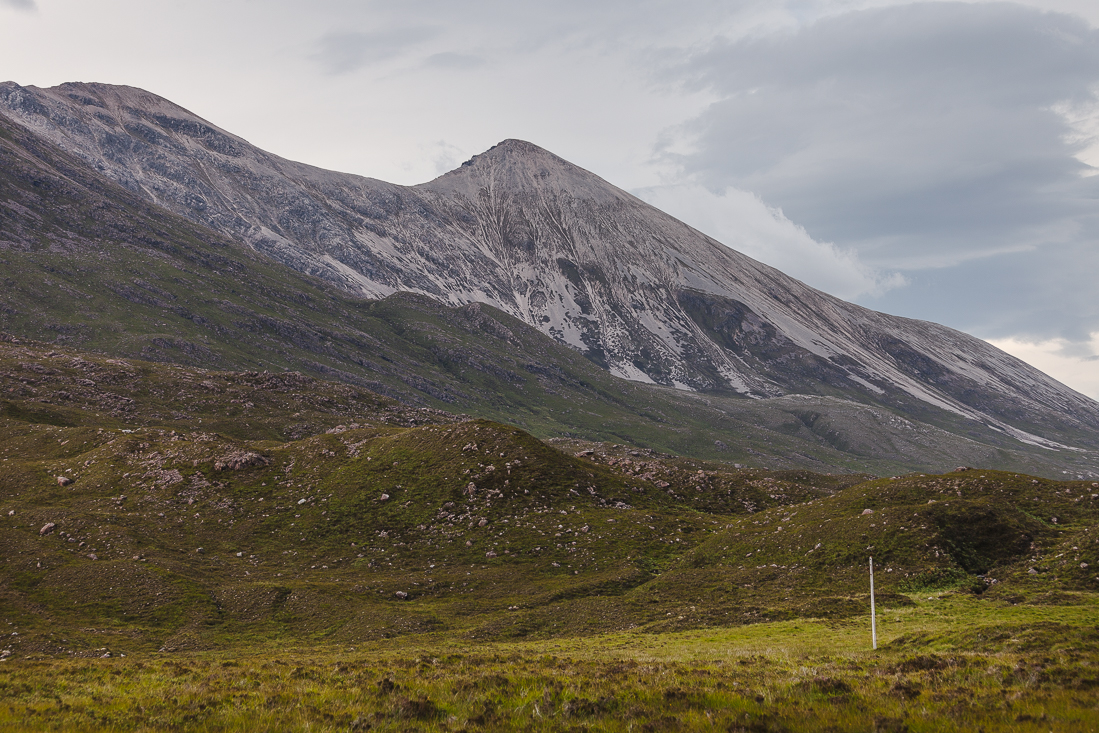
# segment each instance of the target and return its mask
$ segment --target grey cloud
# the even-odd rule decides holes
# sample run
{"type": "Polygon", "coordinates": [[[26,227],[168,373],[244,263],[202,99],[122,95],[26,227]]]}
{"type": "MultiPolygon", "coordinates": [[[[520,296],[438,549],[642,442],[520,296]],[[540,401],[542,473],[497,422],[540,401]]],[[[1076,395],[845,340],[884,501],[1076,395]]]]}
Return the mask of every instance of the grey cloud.
{"type": "Polygon", "coordinates": [[[481,57],[471,54],[466,54],[454,52],[443,52],[429,56],[426,61],[426,65],[439,68],[459,70],[467,70],[479,68],[487,64],[486,60],[481,57]]]}
{"type": "Polygon", "coordinates": [[[9,7],[17,10],[30,11],[37,11],[37,6],[35,0],[0,0],[0,7],[9,7]]]}
{"type": "MultiPolygon", "coordinates": [[[[413,4],[403,0],[375,0],[367,4],[356,0],[334,0],[325,5],[340,17],[357,24],[374,23],[395,27],[430,20],[447,40],[446,45],[455,56],[475,58],[468,50],[490,48],[504,54],[527,55],[544,51],[571,51],[592,49],[614,55],[629,54],[670,37],[693,36],[700,32],[710,38],[721,20],[766,3],[761,0],[691,0],[687,2],[667,0],[602,0],[595,4],[587,0],[560,0],[554,3],[517,3],[510,0],[469,0],[457,3],[452,0],[420,0],[413,4]]],[[[345,52],[342,42],[336,56],[345,52]]]]}
{"type": "Polygon", "coordinates": [[[316,44],[312,58],[319,63],[326,72],[332,74],[349,73],[369,65],[396,57],[421,43],[438,35],[438,29],[425,26],[417,26],[378,32],[336,32],[325,35],[316,44]]]}
{"type": "Polygon", "coordinates": [[[1099,176],[1085,177],[1088,167],[1075,158],[1086,142],[1070,142],[1071,127],[1052,108],[1059,103],[1092,104],[1099,79],[1099,34],[1078,18],[1003,4],[985,5],[925,3],[852,13],[820,21],[796,32],[718,43],[671,68],[687,87],[715,91],[721,99],[671,134],[662,154],[715,191],[731,186],[754,191],[818,239],[854,248],[871,266],[917,270],[910,288],[893,291],[868,304],[991,334],[1010,330],[1009,319],[1035,333],[1081,336],[1099,327],[1098,299],[1088,282],[1099,268],[1094,252],[1099,232],[1091,218],[1099,198],[1099,176]],[[998,279],[1016,283],[1012,293],[986,285],[998,279]],[[1079,293],[1071,305],[1064,300],[1066,287],[1079,293]]]}
{"type": "Polygon", "coordinates": [[[1090,334],[1099,332],[1099,300],[1095,287],[1095,273],[1099,273],[1099,233],[1093,230],[1072,243],[1049,246],[968,261],[952,267],[915,271],[905,274],[911,282],[910,287],[893,290],[880,297],[860,299],[868,306],[886,311],[947,324],[986,338],[1019,338],[1035,340],[1062,338],[1078,343],[1088,343],[1090,334]]]}

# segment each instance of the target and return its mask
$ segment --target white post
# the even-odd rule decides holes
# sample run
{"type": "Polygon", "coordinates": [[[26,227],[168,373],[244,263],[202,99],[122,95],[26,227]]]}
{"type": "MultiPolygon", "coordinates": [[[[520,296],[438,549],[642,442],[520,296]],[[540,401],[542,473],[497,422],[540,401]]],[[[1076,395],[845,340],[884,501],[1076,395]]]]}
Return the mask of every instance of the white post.
{"type": "Polygon", "coordinates": [[[877,649],[876,626],[876,617],[874,591],[873,560],[871,556],[869,564],[870,570],[870,591],[871,609],[872,631],[872,639],[873,649],[877,649]]]}

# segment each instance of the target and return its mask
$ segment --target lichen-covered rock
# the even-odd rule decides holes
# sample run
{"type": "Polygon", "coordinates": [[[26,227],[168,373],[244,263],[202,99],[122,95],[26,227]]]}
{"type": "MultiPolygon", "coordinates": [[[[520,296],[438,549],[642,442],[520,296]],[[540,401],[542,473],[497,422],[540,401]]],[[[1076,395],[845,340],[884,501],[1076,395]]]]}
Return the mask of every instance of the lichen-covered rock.
{"type": "Polygon", "coordinates": [[[270,459],[258,453],[245,451],[236,451],[215,461],[214,466],[215,470],[219,471],[226,470],[240,470],[252,467],[262,467],[270,464],[270,459]]]}

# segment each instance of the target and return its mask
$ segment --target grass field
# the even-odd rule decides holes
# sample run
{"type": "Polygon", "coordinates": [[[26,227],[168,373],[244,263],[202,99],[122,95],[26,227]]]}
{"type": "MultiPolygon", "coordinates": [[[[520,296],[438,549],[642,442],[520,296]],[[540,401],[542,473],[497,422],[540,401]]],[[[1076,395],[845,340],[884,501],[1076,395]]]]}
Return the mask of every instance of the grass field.
{"type": "Polygon", "coordinates": [[[913,597],[911,606],[884,612],[879,619],[880,649],[871,651],[868,616],[830,622],[811,619],[659,634],[638,631],[518,643],[475,643],[431,634],[342,646],[265,647],[180,654],[155,653],[96,659],[12,658],[0,665],[0,730],[402,731],[406,730],[779,731],[1087,731],[1099,729],[1099,671],[1097,667],[1099,601],[1089,593],[1057,606],[990,604],[966,595],[948,593],[913,597]]]}

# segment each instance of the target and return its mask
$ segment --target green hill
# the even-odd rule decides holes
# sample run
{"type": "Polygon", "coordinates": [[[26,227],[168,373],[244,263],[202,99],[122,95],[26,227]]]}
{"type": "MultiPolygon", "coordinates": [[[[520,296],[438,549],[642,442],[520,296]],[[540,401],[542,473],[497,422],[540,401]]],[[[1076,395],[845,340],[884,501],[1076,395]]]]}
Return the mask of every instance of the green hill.
{"type": "Polygon", "coordinates": [[[297,374],[219,373],[6,343],[0,425],[0,609],[18,632],[11,649],[87,653],[95,649],[186,649],[260,642],[348,641],[433,632],[466,639],[545,638],[637,628],[659,631],[790,618],[841,618],[866,612],[866,560],[873,554],[879,565],[879,601],[884,607],[911,605],[910,594],[949,589],[996,603],[1033,602],[1096,590],[1096,483],[1051,481],[1020,474],[979,470],[889,479],[739,468],[611,444],[548,444],[513,426],[408,407],[344,384],[320,382],[297,374]],[[53,390],[53,378],[74,385],[67,399],[53,390]]]}

